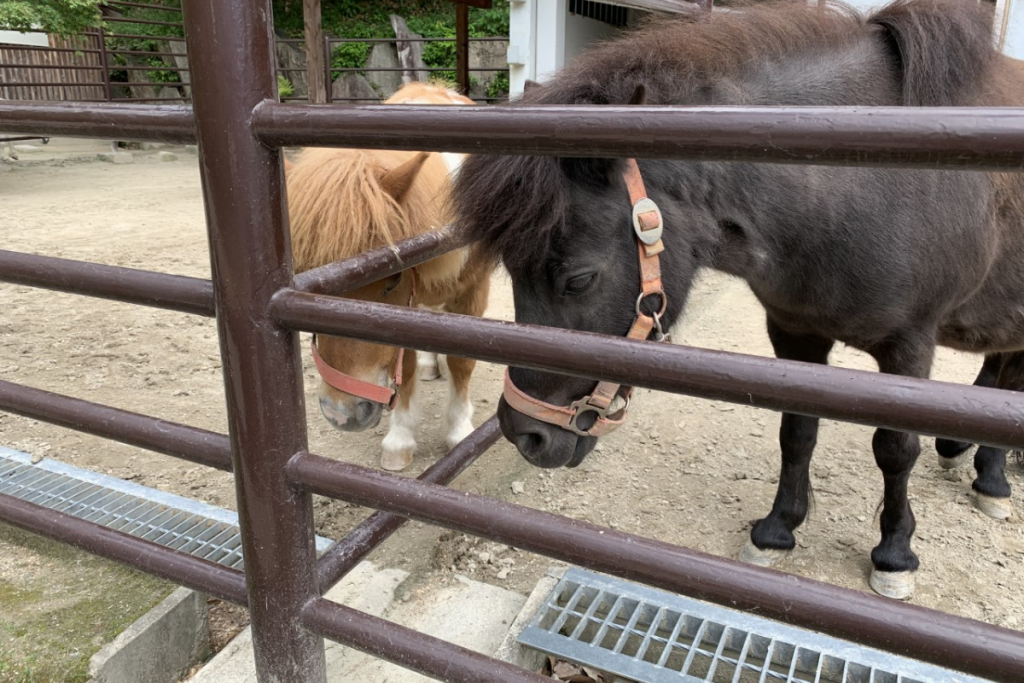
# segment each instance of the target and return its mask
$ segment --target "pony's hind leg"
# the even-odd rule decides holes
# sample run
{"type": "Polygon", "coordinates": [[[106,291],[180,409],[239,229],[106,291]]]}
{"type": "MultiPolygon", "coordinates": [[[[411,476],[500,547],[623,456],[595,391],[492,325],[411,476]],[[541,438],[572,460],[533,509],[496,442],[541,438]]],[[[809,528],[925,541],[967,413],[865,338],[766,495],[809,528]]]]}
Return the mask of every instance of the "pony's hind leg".
{"type": "MultiPolygon", "coordinates": [[[[450,448],[455,446],[470,434],[474,429],[472,422],[473,408],[469,388],[471,376],[476,364],[476,360],[447,355],[446,360],[449,371],[449,402],[447,414],[447,443],[450,448]]],[[[445,308],[451,312],[479,317],[483,315],[487,307],[490,287],[490,269],[481,267],[477,264],[468,264],[466,268],[471,268],[472,276],[466,280],[464,291],[446,303],[445,308]]]]}
{"type": "MultiPolygon", "coordinates": [[[[1011,488],[1005,476],[1006,450],[988,446],[980,446],[975,454],[974,465],[978,476],[971,486],[976,493],[976,502],[979,509],[988,516],[997,519],[1006,519],[1012,515],[1011,488]]],[[[1003,361],[995,384],[997,388],[1019,391],[1024,389],[1024,352],[1002,353],[1003,361]]]]}
{"type": "MultiPolygon", "coordinates": [[[[749,541],[739,556],[742,561],[761,566],[771,566],[795,546],[796,540],[793,532],[806,518],[810,488],[809,466],[816,443],[819,418],[783,413],[779,435],[782,456],[782,464],[776,496],[771,512],[753,525],[749,541]]],[[[777,358],[825,364],[834,341],[814,335],[793,335],[781,329],[769,319],[768,332],[777,358]]]]}
{"type": "MultiPolygon", "coordinates": [[[[439,358],[438,354],[424,351],[417,352],[417,374],[419,379],[423,381],[431,381],[440,378],[442,374],[440,369],[439,358]]],[[[440,311],[443,307],[435,306],[421,305],[417,307],[425,310],[440,311]]]]}
{"type": "Polygon", "coordinates": [[[398,400],[392,413],[388,432],[382,443],[381,467],[386,470],[395,471],[404,470],[412,463],[417,446],[416,433],[420,420],[420,412],[418,403],[416,374],[417,360],[415,350],[405,350],[403,368],[404,382],[400,390],[398,400]]]}
{"type": "MultiPolygon", "coordinates": [[[[939,437],[935,442],[935,446],[938,453],[938,463],[942,469],[952,469],[967,464],[967,452],[973,444],[939,437]]],[[[974,386],[992,387],[996,385],[1004,358],[1007,354],[998,353],[986,355],[981,370],[974,382],[974,386]]]]}
{"type": "Polygon", "coordinates": [[[446,441],[449,448],[453,448],[470,434],[474,429],[472,422],[474,409],[469,393],[470,378],[476,362],[475,360],[452,356],[446,358],[449,371],[449,400],[447,412],[447,434],[446,441]]]}
{"type": "MultiPolygon", "coordinates": [[[[914,590],[914,574],[920,561],[910,547],[916,523],[908,497],[908,484],[910,475],[920,453],[920,439],[918,435],[881,428],[874,433],[872,445],[876,463],[883,475],[884,491],[882,510],[880,516],[881,541],[871,552],[873,567],[869,582],[873,590],[883,596],[898,599],[908,599],[914,590]]],[[[934,342],[921,336],[902,336],[892,338],[871,351],[882,373],[924,378],[928,376],[934,353],[934,342]]]]}

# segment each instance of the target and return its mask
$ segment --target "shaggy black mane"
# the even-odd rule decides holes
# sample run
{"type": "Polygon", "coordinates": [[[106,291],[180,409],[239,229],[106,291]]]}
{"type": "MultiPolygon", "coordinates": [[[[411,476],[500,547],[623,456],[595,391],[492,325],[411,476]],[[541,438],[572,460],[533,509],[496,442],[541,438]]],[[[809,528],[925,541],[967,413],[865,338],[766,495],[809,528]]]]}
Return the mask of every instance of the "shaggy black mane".
{"type": "MultiPolygon", "coordinates": [[[[879,83],[873,89],[886,94],[896,87],[896,105],[929,106],[977,104],[983,99],[995,53],[991,46],[989,18],[971,2],[963,0],[900,0],[866,18],[839,2],[820,12],[808,7],[805,0],[747,6],[740,12],[703,14],[658,21],[589,50],[545,85],[528,91],[516,105],[574,104],[625,105],[639,86],[645,87],[647,104],[879,104],[887,94],[842,95],[855,101],[831,101],[826,97],[805,93],[803,85],[790,83],[785,94],[771,90],[768,79],[746,88],[736,85],[760,65],[780,61],[792,55],[812,56],[814,63],[841,71],[847,66],[829,57],[863,40],[866,31],[877,38],[877,50],[900,80],[895,86],[879,83]]],[[[476,236],[484,250],[514,272],[526,270],[543,256],[565,222],[575,182],[594,180],[584,161],[544,157],[472,155],[462,166],[455,181],[453,200],[457,222],[476,236]]],[[[819,79],[829,82],[828,70],[819,79]]]]}

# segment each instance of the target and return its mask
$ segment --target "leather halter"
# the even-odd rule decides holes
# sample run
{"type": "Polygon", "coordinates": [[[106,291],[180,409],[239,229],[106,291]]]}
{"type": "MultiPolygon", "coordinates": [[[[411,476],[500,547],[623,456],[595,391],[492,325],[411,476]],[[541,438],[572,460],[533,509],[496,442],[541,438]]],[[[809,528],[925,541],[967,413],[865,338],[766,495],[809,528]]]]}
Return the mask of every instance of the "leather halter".
{"type": "MultiPolygon", "coordinates": [[[[399,348],[393,379],[393,386],[383,386],[359,379],[335,369],[324,360],[319,353],[315,333],[311,342],[311,347],[314,363],[323,381],[330,386],[344,393],[384,405],[390,410],[394,409],[397,401],[403,378],[404,348],[399,348]]],[[[415,269],[410,269],[412,284],[408,306],[412,306],[416,291],[415,269]]]]}
{"type": "MultiPolygon", "coordinates": [[[[641,282],[641,291],[636,302],[636,317],[626,336],[632,339],[646,340],[654,330],[656,341],[665,341],[669,338],[663,332],[661,318],[667,308],[667,299],[662,285],[659,255],[665,248],[662,240],[663,222],[661,213],[657,206],[647,195],[637,162],[633,159],[627,159],[627,168],[623,175],[628,188],[633,209],[633,226],[637,237],[641,282]],[[660,296],[661,308],[650,316],[642,312],[641,303],[650,296],[660,296]]],[[[624,392],[625,406],[613,414],[608,414],[621,385],[610,382],[600,382],[588,396],[575,401],[568,406],[556,406],[530,396],[514,385],[506,368],[503,396],[510,407],[519,412],[540,421],[555,425],[579,435],[600,437],[613,431],[624,423],[632,390],[631,386],[624,392]],[[577,423],[580,416],[593,412],[597,418],[589,429],[581,429],[577,423]]]]}

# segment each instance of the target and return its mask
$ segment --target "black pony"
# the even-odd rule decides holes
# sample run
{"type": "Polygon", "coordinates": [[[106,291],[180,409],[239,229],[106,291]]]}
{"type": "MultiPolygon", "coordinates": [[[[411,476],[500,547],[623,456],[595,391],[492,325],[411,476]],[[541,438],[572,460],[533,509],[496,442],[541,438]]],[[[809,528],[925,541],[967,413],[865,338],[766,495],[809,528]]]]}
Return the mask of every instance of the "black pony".
{"type": "MultiPolygon", "coordinates": [[[[659,256],[668,306],[662,318],[670,325],[679,318],[698,268],[713,268],[744,278],[766,310],[769,335],[777,357],[825,364],[836,340],[870,353],[885,373],[927,378],[937,344],[987,355],[977,385],[1024,389],[1024,184],[1018,174],[642,160],[638,163],[648,193],[664,214],[664,252],[659,256]]],[[[969,0],[901,0],[865,18],[841,5],[809,7],[806,2],[774,4],[656,23],[585,53],[548,83],[528,90],[522,104],[572,104],[1018,106],[1024,104],[1024,72],[992,49],[989,16],[969,0]]],[[[517,321],[624,336],[634,320],[640,276],[623,160],[473,156],[461,168],[453,196],[460,221],[506,266],[512,277],[517,321]]],[[[907,482],[920,450],[918,436],[879,428],[872,448],[885,482],[880,544],[872,551],[872,588],[886,596],[909,596],[918,559],[909,545],[916,524],[907,497],[907,482]]],[[[783,465],[771,514],[754,525],[744,559],[766,565],[796,544],[793,533],[807,515],[810,463],[819,419],[784,413],[780,433],[783,465]]],[[[576,466],[593,447],[597,438],[531,418],[502,401],[499,408],[502,431],[531,463],[543,467],[576,466]]],[[[1010,515],[1010,488],[1004,475],[1005,451],[983,446],[975,454],[979,506],[993,517],[1010,515]]],[[[564,407],[595,389],[592,382],[511,367],[510,378],[523,394],[564,407]]],[[[940,461],[951,467],[970,445],[939,439],[940,461]]]]}

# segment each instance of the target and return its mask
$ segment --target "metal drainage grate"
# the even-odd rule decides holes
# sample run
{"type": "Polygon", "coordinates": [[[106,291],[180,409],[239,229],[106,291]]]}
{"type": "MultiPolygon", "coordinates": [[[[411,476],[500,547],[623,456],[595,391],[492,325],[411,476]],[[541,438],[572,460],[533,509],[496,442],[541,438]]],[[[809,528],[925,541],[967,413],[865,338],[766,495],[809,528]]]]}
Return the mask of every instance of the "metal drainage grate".
{"type": "Polygon", "coordinates": [[[980,679],[774,621],[574,568],[568,570],[517,640],[526,646],[629,679],[650,683],[984,683],[980,679]]]}
{"type": "MultiPolygon", "coordinates": [[[[92,522],[232,568],[241,569],[243,564],[241,542],[236,513],[228,510],[48,459],[33,464],[30,455],[0,446],[0,493],[5,494],[92,522]]],[[[316,542],[318,553],[326,550],[333,542],[318,535],[316,542]]]]}

